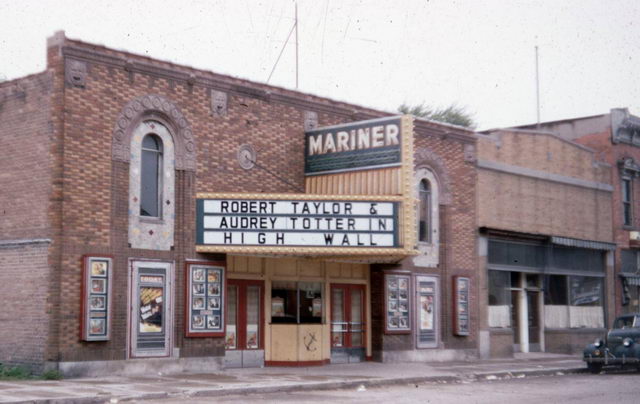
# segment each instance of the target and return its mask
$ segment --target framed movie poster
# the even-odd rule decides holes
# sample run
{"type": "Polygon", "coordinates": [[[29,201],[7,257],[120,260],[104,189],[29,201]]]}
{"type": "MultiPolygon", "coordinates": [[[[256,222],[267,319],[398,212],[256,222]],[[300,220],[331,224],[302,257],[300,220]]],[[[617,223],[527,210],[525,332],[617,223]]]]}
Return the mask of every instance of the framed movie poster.
{"type": "Polygon", "coordinates": [[[384,275],[385,298],[385,333],[391,334],[396,333],[410,333],[411,329],[411,303],[409,297],[411,296],[410,289],[410,275],[388,273],[384,275]]]}
{"type": "Polygon", "coordinates": [[[185,286],[186,290],[185,297],[185,324],[187,337],[200,337],[225,336],[225,292],[226,288],[225,281],[225,268],[223,264],[207,262],[187,262],[185,272],[185,286]]]}
{"type": "Polygon", "coordinates": [[[111,322],[111,311],[112,257],[108,256],[92,255],[85,255],[82,259],[82,274],[83,278],[82,289],[82,303],[81,336],[82,340],[87,341],[104,341],[109,340],[110,336],[111,322]]]}
{"type": "Polygon", "coordinates": [[[469,301],[470,283],[469,277],[453,276],[454,305],[453,311],[454,317],[454,334],[461,336],[468,336],[470,331],[469,301]]]}
{"type": "Polygon", "coordinates": [[[438,292],[439,278],[433,275],[420,275],[415,277],[416,319],[416,346],[419,348],[435,348],[438,346],[439,324],[439,294],[438,292]]]}

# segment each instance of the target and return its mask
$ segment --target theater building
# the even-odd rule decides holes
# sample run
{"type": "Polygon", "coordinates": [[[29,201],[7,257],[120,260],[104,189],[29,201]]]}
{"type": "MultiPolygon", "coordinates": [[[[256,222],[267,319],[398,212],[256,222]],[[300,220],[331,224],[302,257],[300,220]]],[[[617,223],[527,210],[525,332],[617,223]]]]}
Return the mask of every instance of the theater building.
{"type": "Polygon", "coordinates": [[[516,352],[551,352],[573,354],[582,352],[585,345],[602,336],[614,317],[614,254],[616,249],[612,231],[612,208],[614,188],[611,184],[611,166],[600,159],[595,151],[549,132],[517,129],[504,129],[478,134],[478,171],[479,273],[481,277],[480,308],[480,352],[483,357],[498,357],[511,356],[516,352]]]}
{"type": "Polygon", "coordinates": [[[0,292],[3,311],[0,333],[0,363],[28,365],[34,370],[57,369],[68,375],[186,371],[216,371],[231,367],[320,365],[363,361],[427,361],[461,359],[477,355],[479,318],[476,234],[476,137],[463,128],[392,114],[174,64],[66,38],[62,31],[48,39],[46,71],[0,84],[0,292]]]}

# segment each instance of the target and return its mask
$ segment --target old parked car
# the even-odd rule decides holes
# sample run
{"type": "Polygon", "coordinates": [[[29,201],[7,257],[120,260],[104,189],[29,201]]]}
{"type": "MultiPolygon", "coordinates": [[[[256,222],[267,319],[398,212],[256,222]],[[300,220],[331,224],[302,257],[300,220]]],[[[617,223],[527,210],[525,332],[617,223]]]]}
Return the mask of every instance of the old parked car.
{"type": "Polygon", "coordinates": [[[602,370],[603,366],[616,366],[620,367],[631,366],[636,366],[640,371],[640,313],[622,315],[614,321],[613,327],[607,334],[605,340],[599,339],[585,348],[583,358],[590,372],[594,373],[598,373],[602,370]]]}

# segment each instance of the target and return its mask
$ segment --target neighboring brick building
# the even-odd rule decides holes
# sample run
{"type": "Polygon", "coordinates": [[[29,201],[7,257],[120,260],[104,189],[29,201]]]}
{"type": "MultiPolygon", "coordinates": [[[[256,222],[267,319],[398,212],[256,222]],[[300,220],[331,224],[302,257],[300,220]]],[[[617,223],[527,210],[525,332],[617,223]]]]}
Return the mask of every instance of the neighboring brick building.
{"type": "Polygon", "coordinates": [[[504,129],[480,133],[478,143],[478,186],[479,272],[482,277],[480,299],[480,351],[482,356],[510,356],[515,351],[539,351],[569,353],[581,352],[585,345],[602,334],[613,315],[613,249],[612,217],[613,189],[610,181],[611,167],[597,158],[599,154],[586,147],[543,131],[504,129]]]}
{"type": "MultiPolygon", "coordinates": [[[[199,70],[65,38],[62,32],[49,39],[46,72],[0,84],[0,280],[0,302],[4,308],[0,333],[0,363],[28,365],[37,371],[54,367],[70,375],[186,369],[204,371],[230,366],[317,364],[373,358],[379,360],[447,360],[477,354],[479,318],[475,217],[476,207],[475,136],[465,129],[423,120],[413,121],[415,174],[408,185],[420,199],[418,256],[325,256],[293,248],[284,254],[197,252],[197,193],[235,193],[233,198],[291,194],[300,198],[304,191],[324,195],[322,179],[305,178],[305,130],[390,116],[383,112],[199,70]],[[298,315],[287,323],[289,309],[298,315]],[[461,289],[453,295],[452,281],[461,289]],[[453,316],[453,297],[459,303],[453,316]]],[[[353,199],[376,196],[381,201],[400,201],[401,175],[392,167],[360,179],[357,188],[333,191],[353,199]]],[[[410,235],[414,226],[412,220],[394,224],[410,235]]]]}
{"type": "MultiPolygon", "coordinates": [[[[554,121],[544,122],[539,125],[541,129],[586,146],[597,152],[600,159],[604,160],[612,166],[612,184],[614,188],[612,206],[612,228],[614,241],[617,246],[615,254],[615,314],[640,312],[640,212],[638,208],[640,199],[640,185],[638,181],[640,177],[640,117],[630,114],[626,108],[616,108],[605,114],[554,121]]],[[[536,125],[522,126],[522,128],[530,128],[536,125]]]]}

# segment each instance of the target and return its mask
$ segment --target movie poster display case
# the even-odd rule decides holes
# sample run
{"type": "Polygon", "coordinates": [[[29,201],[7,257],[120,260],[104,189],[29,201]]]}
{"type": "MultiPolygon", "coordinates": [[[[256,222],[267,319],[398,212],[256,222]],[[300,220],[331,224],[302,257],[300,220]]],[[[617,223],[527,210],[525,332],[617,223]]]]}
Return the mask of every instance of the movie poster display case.
{"type": "Polygon", "coordinates": [[[410,287],[410,275],[406,274],[387,273],[384,277],[385,293],[385,333],[390,334],[407,334],[411,332],[411,307],[410,298],[411,294],[410,287]]]}
{"type": "Polygon", "coordinates": [[[82,340],[87,341],[106,341],[110,339],[111,324],[112,268],[113,259],[109,256],[85,255],[82,259],[83,284],[82,291],[82,310],[81,333],[82,340]]]}
{"type": "Polygon", "coordinates": [[[470,282],[469,277],[453,276],[453,287],[454,297],[453,301],[454,305],[453,311],[454,317],[454,334],[461,336],[468,336],[470,332],[469,300],[470,282]]]}
{"type": "Polygon", "coordinates": [[[185,273],[186,277],[185,284],[186,288],[185,297],[186,337],[192,337],[225,336],[225,311],[226,273],[224,265],[218,263],[200,262],[187,262],[185,273]]]}

